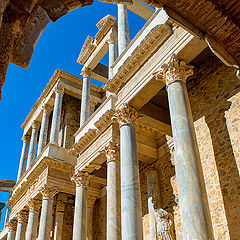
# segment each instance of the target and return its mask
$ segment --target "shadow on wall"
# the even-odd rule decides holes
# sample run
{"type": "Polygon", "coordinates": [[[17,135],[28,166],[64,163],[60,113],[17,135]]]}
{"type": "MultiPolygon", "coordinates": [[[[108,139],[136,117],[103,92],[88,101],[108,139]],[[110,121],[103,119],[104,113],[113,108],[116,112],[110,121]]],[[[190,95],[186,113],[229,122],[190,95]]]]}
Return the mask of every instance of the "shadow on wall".
{"type": "MultiPolygon", "coordinates": [[[[211,173],[207,176],[204,172],[205,183],[217,181],[220,186],[225,213],[229,232],[229,236],[231,240],[236,240],[240,239],[240,178],[239,174],[240,160],[239,152],[240,152],[239,140],[240,136],[238,132],[240,125],[239,109],[240,105],[240,80],[236,78],[234,70],[225,66],[216,59],[217,63],[211,74],[208,74],[201,79],[199,84],[192,89],[189,93],[195,124],[200,118],[205,118],[205,123],[201,121],[202,125],[206,124],[205,128],[200,125],[196,129],[202,164],[207,164],[215,159],[217,174],[215,174],[215,179],[209,179],[211,173]],[[207,151],[211,149],[207,154],[200,151],[207,151]],[[230,103],[228,99],[233,99],[230,103]],[[206,146],[212,143],[212,146],[206,146]],[[218,174],[219,179],[216,180],[218,174]]],[[[224,231],[213,229],[219,240],[221,235],[225,239],[229,239],[226,232],[219,234],[215,231],[224,231]]],[[[214,206],[214,200],[219,196],[207,196],[210,200],[210,210],[212,212],[211,205],[214,206]]],[[[215,224],[219,226],[224,223],[218,222],[218,219],[212,219],[215,224]]],[[[207,189],[208,195],[215,190],[214,189],[207,189]]],[[[219,211],[213,214],[218,218],[219,211]]],[[[208,65],[208,61],[207,63],[203,65],[208,65]]]]}

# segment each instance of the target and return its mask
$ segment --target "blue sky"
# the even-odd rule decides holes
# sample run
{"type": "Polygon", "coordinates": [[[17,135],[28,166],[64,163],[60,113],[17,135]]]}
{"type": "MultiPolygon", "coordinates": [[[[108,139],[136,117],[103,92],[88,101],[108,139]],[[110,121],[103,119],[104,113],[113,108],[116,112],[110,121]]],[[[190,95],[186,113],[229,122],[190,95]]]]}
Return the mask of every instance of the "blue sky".
{"type": "MultiPolygon", "coordinates": [[[[117,17],[117,6],[112,4],[103,3],[96,1],[93,5],[77,9],[67,14],[55,22],[51,22],[42,34],[35,48],[29,69],[24,69],[12,64],[9,65],[6,82],[3,87],[2,100],[0,103],[0,110],[1,114],[0,123],[1,132],[0,145],[1,158],[0,179],[16,180],[22,144],[21,136],[22,137],[23,131],[20,127],[37,99],[40,95],[52,75],[57,68],[67,71],[75,75],[79,76],[82,66],[76,63],[77,58],[87,35],[94,37],[97,31],[96,23],[102,18],[109,14],[117,17]]],[[[146,21],[128,10],[130,36],[131,40],[143,26],[146,21]]],[[[9,194],[0,192],[0,202],[6,203],[9,194]]],[[[5,208],[1,220],[0,229],[2,229],[5,208]]],[[[107,55],[102,61],[107,65],[108,61],[107,55]]],[[[100,84],[93,80],[92,83],[100,84]]]]}

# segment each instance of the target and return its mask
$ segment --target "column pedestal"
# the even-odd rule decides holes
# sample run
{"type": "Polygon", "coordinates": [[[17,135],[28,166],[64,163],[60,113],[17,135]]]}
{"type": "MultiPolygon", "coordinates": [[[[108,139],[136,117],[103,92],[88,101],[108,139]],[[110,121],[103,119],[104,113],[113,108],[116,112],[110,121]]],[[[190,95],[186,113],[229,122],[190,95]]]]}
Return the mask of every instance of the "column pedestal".
{"type": "Polygon", "coordinates": [[[141,198],[140,189],[139,170],[137,154],[137,150],[136,131],[135,127],[133,123],[138,116],[135,110],[125,105],[122,109],[118,110],[115,115],[119,121],[120,129],[120,155],[121,177],[121,219],[122,235],[122,239],[127,240],[143,240],[142,214],[141,198]]]}
{"type": "Polygon", "coordinates": [[[43,194],[42,205],[40,221],[40,225],[39,229],[38,240],[48,240],[50,239],[50,235],[52,223],[52,218],[53,202],[53,198],[58,192],[58,190],[52,186],[46,185],[41,189],[42,196],[43,194]]]}
{"type": "Polygon", "coordinates": [[[75,208],[74,215],[73,234],[73,240],[86,240],[87,236],[87,193],[88,177],[87,173],[85,174],[81,172],[77,172],[79,173],[73,175],[72,180],[76,183],[76,187],[75,208]]]}

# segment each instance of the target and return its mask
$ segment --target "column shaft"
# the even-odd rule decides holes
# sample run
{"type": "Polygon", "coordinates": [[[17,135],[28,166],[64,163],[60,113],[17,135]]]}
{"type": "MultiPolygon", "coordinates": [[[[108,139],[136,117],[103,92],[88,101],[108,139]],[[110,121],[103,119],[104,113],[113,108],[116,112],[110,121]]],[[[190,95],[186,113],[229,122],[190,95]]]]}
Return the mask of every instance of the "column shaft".
{"type": "Polygon", "coordinates": [[[87,209],[87,240],[92,240],[93,236],[93,208],[89,207],[87,209]]]}
{"type": "Polygon", "coordinates": [[[120,56],[122,52],[123,52],[129,43],[130,42],[129,33],[128,17],[127,12],[127,6],[122,4],[118,4],[118,39],[119,53],[120,56]]]}
{"type": "Polygon", "coordinates": [[[28,223],[27,227],[26,236],[26,240],[36,240],[37,235],[38,221],[39,216],[39,212],[35,210],[30,210],[29,213],[28,223]]]}
{"type": "Polygon", "coordinates": [[[32,126],[32,132],[29,148],[28,156],[27,161],[27,165],[26,170],[31,166],[35,158],[36,146],[37,142],[38,126],[34,123],[32,126]]]}
{"type": "Polygon", "coordinates": [[[54,240],[61,240],[62,238],[62,231],[63,225],[64,213],[65,203],[61,201],[59,201],[57,202],[56,211],[55,219],[54,234],[54,240]]]}
{"type": "Polygon", "coordinates": [[[15,240],[16,232],[15,230],[10,230],[8,231],[7,240],[15,240]]]}
{"type": "Polygon", "coordinates": [[[45,108],[43,111],[42,121],[40,131],[39,142],[38,147],[37,156],[39,156],[46,145],[47,138],[47,134],[49,118],[49,114],[47,110],[45,108]]]}
{"type": "Polygon", "coordinates": [[[58,139],[60,126],[61,114],[62,106],[63,90],[64,92],[63,88],[59,87],[57,87],[55,93],[55,101],[53,113],[52,124],[51,129],[50,142],[53,143],[58,144],[58,139]]]}
{"type": "Polygon", "coordinates": [[[130,124],[125,124],[120,127],[120,148],[121,170],[121,213],[122,235],[122,239],[127,240],[143,240],[142,217],[142,211],[140,190],[139,171],[137,153],[136,133],[135,126],[130,124]]]}
{"type": "Polygon", "coordinates": [[[25,135],[22,140],[23,140],[23,144],[22,149],[20,160],[18,172],[17,178],[17,182],[18,182],[24,173],[25,172],[26,164],[27,156],[28,146],[28,142],[30,142],[26,139],[25,135]]]}
{"type": "Polygon", "coordinates": [[[88,73],[84,72],[83,75],[83,84],[82,91],[81,108],[80,125],[80,127],[86,122],[90,115],[90,77],[88,73]]]}
{"type": "Polygon", "coordinates": [[[17,227],[16,236],[15,240],[25,240],[26,226],[26,215],[21,213],[20,213],[18,217],[17,227]]]}
{"type": "Polygon", "coordinates": [[[111,79],[112,79],[113,75],[112,69],[111,67],[117,58],[117,45],[116,43],[112,41],[113,42],[109,42],[109,74],[108,78],[111,79]]]}

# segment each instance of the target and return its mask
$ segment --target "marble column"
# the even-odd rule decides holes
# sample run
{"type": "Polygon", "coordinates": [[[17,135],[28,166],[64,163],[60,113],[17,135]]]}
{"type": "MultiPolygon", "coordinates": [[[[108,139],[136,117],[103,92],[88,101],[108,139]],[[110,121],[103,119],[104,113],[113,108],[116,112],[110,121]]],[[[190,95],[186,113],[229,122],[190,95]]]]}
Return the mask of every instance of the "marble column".
{"type": "Polygon", "coordinates": [[[16,221],[12,220],[11,220],[7,223],[6,228],[7,226],[8,230],[7,240],[15,240],[16,232],[16,225],[17,227],[16,221]]]}
{"type": "Polygon", "coordinates": [[[27,227],[26,234],[26,240],[36,240],[37,236],[38,223],[40,207],[40,201],[34,200],[36,199],[31,199],[28,203],[29,210],[29,214],[27,227]]]}
{"type": "Polygon", "coordinates": [[[117,58],[117,37],[116,35],[112,33],[110,36],[110,39],[108,40],[109,50],[109,69],[108,78],[111,79],[113,78],[113,74],[112,69],[111,67],[117,58]]]}
{"type": "Polygon", "coordinates": [[[57,85],[55,88],[55,100],[53,113],[51,129],[50,142],[55,144],[58,145],[58,141],[60,125],[61,118],[62,104],[62,100],[64,92],[64,88],[60,85],[57,85]]]}
{"type": "Polygon", "coordinates": [[[0,221],[1,223],[2,210],[5,206],[5,203],[0,202],[0,221]]]}
{"type": "Polygon", "coordinates": [[[86,240],[87,238],[87,186],[89,182],[88,181],[88,174],[86,173],[79,172],[75,174],[74,174],[72,178],[71,179],[76,183],[76,187],[75,208],[74,215],[73,234],[73,240],[86,240]]]}
{"type": "Polygon", "coordinates": [[[15,240],[25,240],[26,227],[27,221],[27,217],[26,212],[22,211],[20,211],[17,215],[17,228],[15,240]]]}
{"type": "Polygon", "coordinates": [[[89,68],[85,69],[84,69],[81,74],[83,75],[83,82],[82,91],[81,108],[80,125],[80,127],[86,122],[90,115],[90,83],[91,77],[90,79],[91,73],[91,69],[87,69],[89,68]]]}
{"type": "Polygon", "coordinates": [[[51,107],[46,105],[44,105],[43,108],[42,120],[41,125],[39,139],[38,147],[37,156],[39,156],[46,145],[47,139],[47,135],[49,119],[49,115],[51,111],[51,107]]]}
{"type": "Polygon", "coordinates": [[[39,126],[40,126],[38,122],[34,121],[32,125],[32,131],[31,138],[29,146],[29,150],[28,154],[26,170],[31,166],[35,158],[36,147],[37,141],[38,132],[39,126]]]}
{"type": "Polygon", "coordinates": [[[39,232],[38,236],[38,240],[48,240],[50,239],[50,235],[52,223],[53,202],[54,195],[55,196],[58,192],[58,191],[55,187],[45,184],[47,185],[44,185],[40,191],[41,191],[43,197],[42,200],[42,206],[40,220],[39,232]]]}
{"type": "Polygon", "coordinates": [[[87,210],[87,240],[92,240],[93,238],[93,210],[96,199],[96,197],[89,195],[88,194],[87,210]]]}
{"type": "Polygon", "coordinates": [[[118,38],[119,56],[123,52],[129,43],[130,42],[129,33],[128,17],[127,10],[127,6],[122,4],[118,4],[118,38]]]}
{"type": "Polygon", "coordinates": [[[192,67],[186,65],[184,61],[179,61],[174,55],[167,66],[165,63],[156,75],[156,79],[166,83],[172,129],[175,149],[174,156],[175,168],[181,218],[183,237],[183,239],[197,239],[202,240],[213,239],[212,232],[211,222],[208,207],[207,199],[202,170],[198,147],[197,144],[191,109],[188,97],[186,82],[187,77],[193,74],[192,67]]]}
{"type": "Polygon", "coordinates": [[[159,208],[160,194],[159,183],[158,178],[158,174],[156,170],[154,169],[150,169],[152,170],[148,170],[146,174],[147,178],[147,183],[148,203],[149,221],[150,239],[152,240],[156,240],[157,233],[155,217],[155,212],[154,210],[159,208]]]}
{"type": "Polygon", "coordinates": [[[121,178],[121,217],[122,239],[127,240],[143,240],[142,214],[141,197],[140,190],[139,167],[138,163],[137,150],[136,131],[135,127],[134,122],[138,116],[137,112],[132,108],[126,105],[121,109],[117,110],[115,116],[119,123],[120,127],[120,156],[121,178]]]}
{"type": "Polygon", "coordinates": [[[63,201],[59,200],[58,199],[56,206],[55,224],[54,227],[54,240],[62,240],[62,235],[63,223],[64,211],[65,207],[65,203],[63,201]]]}
{"type": "Polygon", "coordinates": [[[18,172],[17,178],[17,182],[18,182],[24,173],[25,171],[26,165],[27,155],[29,140],[30,139],[29,136],[25,135],[22,138],[23,143],[21,155],[20,160],[18,172]]]}
{"type": "Polygon", "coordinates": [[[118,145],[113,143],[114,142],[110,142],[110,144],[105,147],[105,152],[107,160],[107,240],[120,240],[121,238],[121,225],[120,220],[121,222],[120,213],[120,187],[119,189],[120,181],[120,176],[119,171],[120,173],[119,160],[119,149],[118,145]]]}

